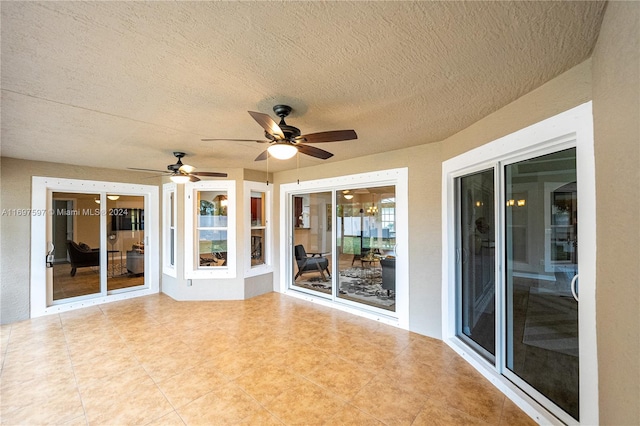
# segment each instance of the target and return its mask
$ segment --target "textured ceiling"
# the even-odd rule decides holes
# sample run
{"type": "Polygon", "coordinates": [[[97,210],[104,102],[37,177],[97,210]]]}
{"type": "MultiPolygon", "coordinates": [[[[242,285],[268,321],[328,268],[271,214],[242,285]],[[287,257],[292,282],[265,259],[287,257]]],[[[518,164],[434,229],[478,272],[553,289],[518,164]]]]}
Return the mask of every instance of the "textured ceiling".
{"type": "MultiPolygon", "coordinates": [[[[248,109],[273,115],[272,106],[282,102],[295,108],[287,122],[306,133],[355,128],[359,140],[315,145],[336,154],[328,162],[443,140],[588,58],[596,39],[604,9],[604,2],[422,2],[1,2],[2,156],[113,168],[141,167],[163,169],[174,160],[170,152],[180,150],[190,154],[184,161],[206,171],[234,167],[264,170],[267,164],[252,161],[266,146],[247,142],[201,142],[201,137],[262,139],[263,131],[247,113],[248,109]]],[[[296,168],[296,159],[269,162],[270,171],[296,168]]],[[[301,155],[300,167],[324,161],[301,155]]]]}

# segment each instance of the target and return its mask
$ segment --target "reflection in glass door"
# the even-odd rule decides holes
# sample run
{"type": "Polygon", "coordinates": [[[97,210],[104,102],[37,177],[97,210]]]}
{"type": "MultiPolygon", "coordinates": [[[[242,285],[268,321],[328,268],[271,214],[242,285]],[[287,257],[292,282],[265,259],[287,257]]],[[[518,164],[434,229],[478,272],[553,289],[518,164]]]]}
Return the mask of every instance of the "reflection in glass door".
{"type": "Polygon", "coordinates": [[[379,187],[355,188],[338,191],[336,195],[337,200],[336,229],[338,264],[338,298],[394,312],[396,311],[396,215],[395,186],[383,186],[379,187]]]}
{"type": "Polygon", "coordinates": [[[252,191],[251,192],[250,200],[251,204],[250,208],[251,220],[250,224],[251,228],[251,238],[250,242],[251,248],[251,265],[252,267],[266,264],[265,263],[265,250],[267,246],[267,233],[266,210],[266,192],[252,191]]]}
{"type": "Polygon", "coordinates": [[[493,363],[495,359],[495,254],[494,173],[492,169],[459,178],[459,221],[458,250],[460,262],[457,289],[460,306],[458,310],[457,327],[457,335],[473,346],[480,353],[493,363]]]}
{"type": "Polygon", "coordinates": [[[575,288],[578,267],[577,244],[577,229],[576,150],[574,148],[506,165],[504,169],[505,177],[506,308],[507,342],[506,368],[576,419],[579,415],[578,303],[572,292],[575,288]]]}
{"type": "Polygon", "coordinates": [[[107,206],[102,210],[106,213],[107,257],[107,291],[115,291],[144,285],[145,256],[144,203],[144,197],[115,194],[107,194],[107,206]]]}
{"type": "Polygon", "coordinates": [[[204,190],[197,190],[197,204],[198,208],[197,219],[197,244],[196,248],[198,253],[197,268],[203,269],[227,267],[228,255],[228,234],[227,229],[229,221],[228,218],[228,195],[227,191],[221,190],[214,191],[204,190]]]}
{"type": "Polygon", "coordinates": [[[292,196],[292,209],[294,261],[293,267],[294,279],[292,283],[294,287],[330,296],[332,295],[332,277],[331,273],[332,251],[332,192],[318,192],[314,193],[297,194],[292,196]]]}
{"type": "Polygon", "coordinates": [[[100,206],[96,201],[100,201],[100,194],[89,194],[52,192],[52,203],[51,228],[54,254],[53,275],[53,301],[101,293],[100,276],[100,206]]]}

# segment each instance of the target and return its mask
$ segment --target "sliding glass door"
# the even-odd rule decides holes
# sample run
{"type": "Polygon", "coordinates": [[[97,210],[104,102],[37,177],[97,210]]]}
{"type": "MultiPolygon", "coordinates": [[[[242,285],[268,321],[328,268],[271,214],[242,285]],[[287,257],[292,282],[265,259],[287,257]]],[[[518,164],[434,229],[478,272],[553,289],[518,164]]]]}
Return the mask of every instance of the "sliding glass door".
{"type": "Polygon", "coordinates": [[[291,221],[293,232],[293,277],[291,288],[361,307],[365,306],[390,312],[396,312],[396,185],[356,187],[334,191],[326,191],[295,194],[291,196],[291,221]]]}
{"type": "Polygon", "coordinates": [[[51,191],[51,201],[49,233],[48,264],[53,271],[49,276],[51,288],[51,304],[57,304],[118,293],[145,287],[145,196],[116,193],[73,192],[51,191]]]}
{"type": "Polygon", "coordinates": [[[528,159],[504,166],[505,188],[505,255],[506,351],[506,369],[574,417],[579,420],[579,366],[578,303],[576,283],[578,271],[577,231],[578,217],[578,205],[576,159],[576,149],[572,148],[551,154],[528,159]]]}
{"type": "Polygon", "coordinates": [[[596,329],[596,233],[595,156],[593,148],[593,119],[591,103],[586,103],[444,161],[442,165],[443,191],[443,340],[480,372],[500,386],[504,393],[541,424],[596,424],[599,418],[598,356],[596,329]]]}
{"type": "Polygon", "coordinates": [[[578,207],[576,149],[570,148],[544,155],[521,157],[512,162],[498,162],[491,168],[455,178],[456,200],[456,336],[518,386],[556,412],[559,418],[579,420],[579,352],[577,275],[578,271],[578,207]],[[496,263],[503,256],[504,264],[496,263]]]}
{"type": "Polygon", "coordinates": [[[281,268],[288,273],[281,291],[304,297],[316,297],[324,303],[331,302],[346,310],[353,310],[402,327],[408,327],[408,198],[407,169],[394,169],[384,171],[292,184],[281,185],[282,210],[286,212],[280,227],[291,236],[282,244],[281,268]]]}

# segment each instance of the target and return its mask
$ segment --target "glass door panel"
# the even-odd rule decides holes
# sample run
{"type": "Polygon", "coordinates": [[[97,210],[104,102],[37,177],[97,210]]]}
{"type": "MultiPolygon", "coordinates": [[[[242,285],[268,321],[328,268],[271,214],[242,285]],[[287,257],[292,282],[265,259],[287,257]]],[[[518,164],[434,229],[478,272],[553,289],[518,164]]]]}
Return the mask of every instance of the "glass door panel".
{"type": "Polygon", "coordinates": [[[396,287],[395,256],[395,239],[396,217],[395,186],[384,186],[382,187],[357,188],[338,191],[336,195],[337,202],[336,227],[338,266],[338,298],[355,302],[394,312],[396,308],[395,291],[396,287]]]}
{"type": "Polygon", "coordinates": [[[52,192],[52,201],[51,229],[54,248],[53,281],[53,301],[101,293],[100,279],[100,205],[96,201],[100,201],[100,194],[89,194],[52,192]]]}
{"type": "Polygon", "coordinates": [[[292,196],[292,208],[294,260],[293,271],[294,275],[293,286],[298,288],[331,296],[333,294],[331,269],[332,261],[332,192],[318,192],[316,193],[297,194],[292,196]]]}
{"type": "Polygon", "coordinates": [[[505,166],[505,222],[507,331],[506,336],[506,367],[524,381],[576,419],[579,415],[578,304],[571,292],[572,280],[578,271],[577,230],[576,150],[574,148],[505,166]]]}
{"type": "Polygon", "coordinates": [[[495,245],[494,170],[488,170],[459,178],[459,207],[458,244],[460,256],[460,265],[457,280],[457,288],[459,304],[457,323],[457,334],[484,356],[493,362],[495,358],[495,326],[496,322],[495,307],[495,245]]]}
{"type": "Polygon", "coordinates": [[[144,285],[145,257],[144,197],[113,194],[107,194],[107,202],[104,211],[107,217],[106,225],[107,245],[107,291],[121,290],[144,285]]]}

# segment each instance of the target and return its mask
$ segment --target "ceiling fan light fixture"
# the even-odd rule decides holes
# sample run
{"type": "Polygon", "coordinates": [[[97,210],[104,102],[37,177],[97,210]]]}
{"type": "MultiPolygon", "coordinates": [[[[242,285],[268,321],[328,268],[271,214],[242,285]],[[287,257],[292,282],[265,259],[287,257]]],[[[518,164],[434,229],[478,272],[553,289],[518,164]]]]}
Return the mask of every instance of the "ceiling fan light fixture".
{"type": "Polygon", "coordinates": [[[289,159],[296,155],[298,151],[296,147],[290,144],[277,143],[270,146],[267,150],[271,156],[277,159],[284,160],[289,159]]]}
{"type": "Polygon", "coordinates": [[[187,174],[191,173],[195,171],[195,167],[190,165],[185,164],[180,167],[179,171],[187,174]]]}
{"type": "Polygon", "coordinates": [[[190,177],[188,175],[184,174],[175,174],[170,176],[171,181],[178,184],[182,184],[186,183],[190,181],[190,177]]]}

